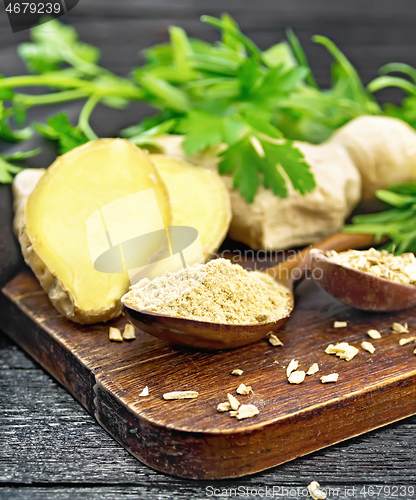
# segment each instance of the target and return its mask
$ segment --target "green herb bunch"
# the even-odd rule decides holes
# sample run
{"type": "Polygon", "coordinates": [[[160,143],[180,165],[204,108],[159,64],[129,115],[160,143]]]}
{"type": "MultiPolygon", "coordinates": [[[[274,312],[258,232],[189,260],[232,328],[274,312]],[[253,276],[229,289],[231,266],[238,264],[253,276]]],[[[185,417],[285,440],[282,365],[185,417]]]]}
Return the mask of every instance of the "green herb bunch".
{"type": "MultiPolygon", "coordinates": [[[[145,63],[124,79],[98,65],[100,53],[95,47],[81,42],[73,28],[55,20],[31,29],[32,43],[20,44],[18,51],[31,74],[5,78],[0,76],[0,141],[25,141],[36,131],[56,143],[60,154],[97,137],[89,122],[91,114],[98,103],[122,109],[134,100],[145,101],[158,110],[157,114],[118,133],[140,146],[157,145],[153,137],[165,132],[184,135],[183,149],[188,156],[208,149],[219,156],[219,172],[233,175],[234,185],[246,200],[252,202],[260,184],[272,190],[275,195],[285,198],[290,188],[304,194],[315,188],[315,180],[301,152],[293,141],[299,140],[317,143],[324,141],[338,128],[356,116],[367,114],[405,114],[410,101],[401,109],[390,106],[383,111],[371,94],[381,85],[378,78],[366,89],[354,67],[330,40],[322,36],[313,36],[313,41],[325,47],[333,57],[332,83],[329,89],[319,89],[305,53],[294,33],[288,29],[286,40],[263,51],[243,33],[231,17],[225,14],[219,19],[203,15],[202,21],[216,27],[221,33],[221,39],[213,44],[189,38],[183,29],[174,26],[169,29],[170,42],[152,47],[144,51],[145,63]],[[76,125],[72,124],[65,112],[49,117],[45,123],[27,123],[27,111],[34,106],[61,103],[77,100],[85,100],[76,125]],[[36,95],[21,92],[25,87],[50,90],[36,95]]],[[[19,169],[12,162],[37,153],[30,151],[16,156],[0,156],[0,182],[9,182],[19,169]]]]}
{"type": "MultiPolygon", "coordinates": [[[[29,139],[36,130],[42,135],[57,142],[59,153],[64,153],[77,146],[98,137],[89,125],[89,116],[99,101],[110,107],[123,108],[131,101],[142,99],[142,93],[132,79],[120,78],[97,64],[100,54],[99,49],[79,41],[76,31],[70,26],[65,25],[55,19],[30,30],[33,43],[23,43],[18,48],[19,54],[32,74],[6,78],[0,76],[0,139],[9,142],[17,142],[29,139]],[[34,106],[69,102],[82,99],[86,100],[76,126],[71,125],[66,113],[61,113],[55,116],[49,117],[46,124],[33,124],[17,130],[10,125],[12,119],[16,126],[22,126],[27,120],[27,111],[34,106]],[[52,91],[34,95],[16,91],[26,87],[47,87],[52,91]]],[[[0,155],[0,182],[11,182],[13,175],[22,169],[10,163],[37,154],[38,150],[23,153],[18,153],[12,156],[0,155]]]]}
{"type": "Polygon", "coordinates": [[[399,254],[406,252],[416,252],[416,183],[410,183],[392,187],[386,190],[378,190],[376,193],[377,198],[386,203],[385,210],[377,214],[360,215],[353,218],[353,224],[344,227],[344,232],[353,233],[357,233],[372,234],[376,235],[376,240],[380,241],[384,237],[388,237],[390,241],[383,246],[389,251],[399,254]]]}

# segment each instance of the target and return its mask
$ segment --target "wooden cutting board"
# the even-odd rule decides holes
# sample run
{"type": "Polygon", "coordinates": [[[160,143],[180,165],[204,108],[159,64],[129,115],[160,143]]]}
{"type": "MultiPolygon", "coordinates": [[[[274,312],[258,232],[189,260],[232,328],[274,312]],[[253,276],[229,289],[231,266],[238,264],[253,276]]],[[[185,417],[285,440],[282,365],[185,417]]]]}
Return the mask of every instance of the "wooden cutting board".
{"type": "MultiPolygon", "coordinates": [[[[337,302],[311,282],[303,282],[297,289],[295,311],[278,335],[285,346],[273,347],[266,340],[231,351],[201,352],[170,345],[137,330],[137,340],[112,344],[108,339],[108,325],[80,326],[68,321],[57,313],[31,273],[25,270],[4,287],[0,300],[0,318],[2,329],[72,393],[109,433],[135,457],[157,470],[178,476],[197,479],[212,479],[237,477],[263,470],[416,413],[416,356],[412,353],[416,345],[399,346],[399,339],[416,333],[416,308],[393,314],[373,314],[357,311],[337,302]],[[350,363],[324,353],[327,344],[345,340],[359,348],[362,340],[371,340],[366,334],[369,328],[379,329],[383,337],[372,341],[377,350],[372,355],[362,349],[350,363]],[[254,403],[261,412],[256,417],[239,421],[215,410],[218,404],[227,400],[227,392],[235,395],[241,403],[254,403]],[[293,358],[305,372],[312,363],[318,362],[321,371],[307,378],[301,385],[289,385],[284,369],[293,358]],[[174,390],[196,390],[201,395],[196,399],[166,402],[161,395],[174,390]],[[410,334],[393,334],[390,327],[394,321],[409,323],[410,334]],[[252,386],[253,394],[239,397],[235,391],[240,382],[252,386]],[[320,376],[339,372],[339,381],[334,384],[321,384],[320,376]],[[333,329],[334,320],[349,322],[347,328],[333,329]],[[245,373],[237,378],[229,373],[237,367],[245,373]],[[145,386],[149,387],[149,397],[138,397],[145,386]]],[[[123,328],[126,319],[122,318],[112,324],[123,328]]]]}

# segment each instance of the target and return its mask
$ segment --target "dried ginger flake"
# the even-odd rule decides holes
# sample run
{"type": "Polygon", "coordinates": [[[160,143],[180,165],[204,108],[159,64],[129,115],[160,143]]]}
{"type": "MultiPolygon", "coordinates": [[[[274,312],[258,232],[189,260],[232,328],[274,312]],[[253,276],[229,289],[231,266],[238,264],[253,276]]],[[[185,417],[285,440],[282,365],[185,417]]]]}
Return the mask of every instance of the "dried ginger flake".
{"type": "Polygon", "coordinates": [[[306,374],[305,373],[305,372],[300,370],[296,370],[292,372],[288,378],[288,382],[292,384],[298,384],[302,383],[305,379],[306,374]]]}
{"type": "Polygon", "coordinates": [[[411,337],[407,338],[403,338],[399,340],[399,345],[402,346],[409,344],[415,341],[416,337],[411,337]]]}
{"type": "Polygon", "coordinates": [[[348,361],[352,360],[359,351],[356,347],[350,345],[346,342],[342,342],[335,345],[332,344],[328,345],[324,352],[327,354],[334,354],[340,358],[348,361]]]}
{"type": "Polygon", "coordinates": [[[129,323],[128,324],[127,323],[123,332],[123,339],[126,340],[133,340],[136,338],[135,333],[135,329],[133,325],[129,323]]]}
{"type": "Polygon", "coordinates": [[[365,341],[364,340],[361,344],[361,347],[365,350],[371,353],[372,355],[375,351],[375,348],[371,342],[365,341]]]}
{"type": "Polygon", "coordinates": [[[236,376],[241,376],[243,374],[243,370],[239,369],[235,369],[231,371],[231,375],[236,376]]]}
{"type": "Polygon", "coordinates": [[[380,277],[395,282],[407,285],[416,285],[416,256],[412,253],[407,253],[396,256],[384,250],[379,251],[371,247],[369,250],[350,250],[338,253],[334,251],[327,252],[327,256],[334,262],[343,266],[369,273],[377,277],[380,277]]]}
{"type": "Polygon", "coordinates": [[[402,324],[395,322],[394,324],[393,322],[391,329],[396,333],[409,333],[408,326],[407,322],[402,325],[402,324]]]}
{"type": "Polygon", "coordinates": [[[309,368],[307,372],[306,371],[306,375],[312,375],[318,372],[319,371],[319,367],[318,363],[313,363],[309,368]]]}
{"type": "Polygon", "coordinates": [[[320,484],[316,481],[312,481],[308,486],[307,488],[310,495],[313,499],[314,500],[324,500],[326,497],[326,493],[323,491],[319,489],[320,484]]]}
{"type": "Polygon", "coordinates": [[[251,386],[247,386],[243,383],[239,385],[239,386],[236,390],[237,394],[242,395],[247,395],[253,392],[251,386]]]}
{"type": "Polygon", "coordinates": [[[118,328],[114,327],[109,327],[109,340],[112,341],[122,342],[123,340],[123,338],[121,332],[118,328]]]}
{"type": "Polygon", "coordinates": [[[337,382],[339,375],[338,373],[334,373],[324,376],[323,375],[320,379],[322,383],[328,383],[337,382]]]}
{"type": "Polygon", "coordinates": [[[231,411],[230,414],[231,417],[235,417],[239,420],[247,418],[250,418],[260,413],[256,406],[252,404],[247,404],[249,405],[241,405],[237,411],[231,411]]]}
{"type": "Polygon", "coordinates": [[[367,331],[368,336],[373,339],[380,339],[381,337],[381,335],[379,331],[374,329],[371,329],[367,331]]]}
{"type": "Polygon", "coordinates": [[[299,363],[297,360],[293,359],[293,361],[292,359],[287,367],[286,372],[287,378],[289,378],[292,372],[298,369],[299,363]]]}
{"type": "Polygon", "coordinates": [[[283,346],[283,344],[278,337],[274,334],[270,334],[270,335],[268,338],[269,343],[273,346],[283,346]]]}
{"type": "Polygon", "coordinates": [[[227,396],[229,404],[231,408],[231,410],[236,410],[239,408],[240,404],[239,402],[232,394],[228,393],[227,396]]]}
{"type": "Polygon", "coordinates": [[[190,399],[198,397],[199,393],[196,391],[174,391],[172,392],[163,394],[163,398],[166,400],[190,399]]]}

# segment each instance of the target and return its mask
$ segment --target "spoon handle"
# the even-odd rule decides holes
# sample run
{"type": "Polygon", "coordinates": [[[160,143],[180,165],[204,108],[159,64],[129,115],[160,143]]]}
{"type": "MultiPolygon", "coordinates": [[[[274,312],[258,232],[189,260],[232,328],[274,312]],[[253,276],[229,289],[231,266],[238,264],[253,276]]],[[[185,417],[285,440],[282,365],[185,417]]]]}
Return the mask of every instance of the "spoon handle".
{"type": "Polygon", "coordinates": [[[310,263],[309,254],[312,249],[343,251],[353,249],[366,248],[374,244],[374,235],[361,234],[336,233],[298,252],[294,255],[290,257],[285,261],[267,270],[267,273],[281,283],[291,289],[294,282],[304,277],[305,272],[310,263]]]}

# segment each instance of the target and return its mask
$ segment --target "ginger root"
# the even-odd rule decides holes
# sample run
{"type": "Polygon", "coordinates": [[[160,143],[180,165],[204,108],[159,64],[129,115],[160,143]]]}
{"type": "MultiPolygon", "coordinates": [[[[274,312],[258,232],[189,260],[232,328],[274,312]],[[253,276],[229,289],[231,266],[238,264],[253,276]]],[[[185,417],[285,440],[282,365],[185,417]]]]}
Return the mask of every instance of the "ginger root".
{"type": "MultiPolygon", "coordinates": [[[[276,197],[269,189],[260,188],[252,204],[247,203],[232,186],[231,176],[222,176],[223,180],[230,192],[232,208],[232,218],[228,235],[235,240],[245,243],[254,249],[279,250],[312,243],[339,230],[343,225],[345,220],[360,200],[374,199],[376,190],[416,179],[416,133],[409,125],[396,118],[372,116],[362,116],[353,120],[341,128],[327,141],[319,145],[298,142],[294,143],[303,153],[315,176],[317,186],[313,191],[304,196],[292,190],[286,199],[276,197]]],[[[161,148],[167,155],[184,156],[181,144],[183,137],[163,135],[157,138],[161,148]]],[[[218,161],[217,152],[207,151],[187,160],[193,163],[216,170],[218,161]]]]}
{"type": "MultiPolygon", "coordinates": [[[[127,257],[125,252],[123,258],[121,248],[125,239],[134,237],[138,229],[156,229],[155,220],[164,231],[164,226],[169,225],[171,217],[169,201],[166,189],[156,170],[146,155],[125,139],[99,139],[74,149],[57,159],[40,179],[27,199],[25,207],[23,225],[18,220],[15,225],[21,225],[19,239],[25,261],[32,269],[56,309],[67,318],[79,323],[86,324],[109,320],[121,314],[122,306],[119,299],[128,290],[129,276],[126,270],[127,257]],[[119,203],[137,213],[138,227],[132,227],[127,213],[126,221],[120,216],[119,203]],[[143,203],[149,199],[152,205],[143,203]],[[97,261],[101,267],[97,270],[97,261]]],[[[165,238],[156,238],[143,249],[142,259],[150,259],[163,243],[165,238]]]]}
{"type": "Polygon", "coordinates": [[[411,126],[399,119],[388,117],[361,116],[348,123],[333,134],[329,141],[320,147],[324,147],[328,144],[337,144],[345,150],[360,173],[362,180],[362,201],[374,200],[376,190],[390,187],[397,184],[410,182],[416,178],[416,132],[411,126]]]}
{"type": "Polygon", "coordinates": [[[220,246],[226,236],[231,219],[231,206],[229,194],[221,178],[214,170],[192,165],[178,158],[168,157],[163,155],[151,154],[150,158],[166,186],[168,191],[171,207],[173,226],[189,226],[198,230],[204,256],[206,260],[213,256],[220,246]]]}
{"type": "MultiPolygon", "coordinates": [[[[27,169],[16,175],[13,186],[15,217],[13,223],[15,234],[19,237],[24,257],[46,291],[55,307],[68,318],[79,323],[91,323],[110,319],[121,314],[120,297],[126,290],[132,277],[122,273],[113,275],[97,272],[92,268],[87,241],[85,237],[87,216],[116,193],[133,193],[148,185],[149,178],[163,194],[161,204],[165,210],[169,209],[170,224],[174,226],[189,226],[198,230],[204,256],[207,260],[217,251],[227,233],[231,217],[231,207],[229,194],[217,172],[188,164],[181,160],[160,155],[146,155],[126,141],[119,139],[94,141],[77,153],[78,148],[63,156],[48,169],[27,169]],[[73,256],[62,251],[62,242],[67,240],[73,242],[73,256]],[[26,203],[33,190],[35,191],[28,209],[26,224],[24,215],[26,203]],[[87,306],[85,294],[89,294],[96,303],[87,306]],[[51,227],[50,215],[59,219],[58,225],[51,227]],[[69,203],[73,209],[73,215],[68,215],[65,208],[69,203]],[[46,225],[48,235],[42,234],[41,226],[46,225]],[[107,159],[109,170],[101,168],[107,159]],[[168,196],[170,206],[164,205],[168,196]],[[111,155],[118,152],[117,158],[111,155]],[[72,179],[75,175],[76,184],[72,179]]],[[[136,213],[138,219],[146,217],[146,206],[143,213],[136,213]]],[[[167,211],[163,220],[169,219],[167,211]]],[[[158,262],[152,266],[158,269],[158,262]]]]}

